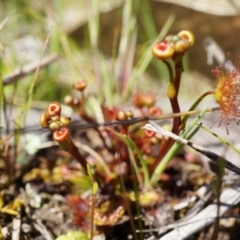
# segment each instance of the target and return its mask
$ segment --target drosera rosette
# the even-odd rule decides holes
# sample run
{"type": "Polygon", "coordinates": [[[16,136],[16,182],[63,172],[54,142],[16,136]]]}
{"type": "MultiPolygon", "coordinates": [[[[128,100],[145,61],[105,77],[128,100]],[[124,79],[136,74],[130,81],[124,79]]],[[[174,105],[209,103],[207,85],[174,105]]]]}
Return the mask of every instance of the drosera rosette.
{"type": "Polygon", "coordinates": [[[60,103],[56,102],[51,102],[48,106],[46,110],[40,117],[39,124],[44,128],[49,128],[53,133],[53,139],[57,142],[58,142],[62,149],[72,155],[81,165],[86,174],[87,168],[87,163],[85,159],[82,155],[78,150],[78,149],[73,142],[70,137],[70,131],[68,127],[69,126],[71,122],[71,118],[66,116],[62,116],[61,113],[61,107],[60,103]]]}
{"type": "Polygon", "coordinates": [[[217,120],[215,121],[219,121],[219,126],[220,128],[222,122],[224,121],[226,127],[226,131],[228,135],[229,133],[229,126],[231,121],[235,121],[238,125],[240,122],[240,56],[238,56],[237,63],[235,67],[229,62],[226,68],[226,71],[223,70],[221,66],[219,66],[212,71],[215,76],[216,76],[218,80],[218,84],[214,92],[214,96],[216,101],[219,105],[221,110],[221,114],[217,120]]]}

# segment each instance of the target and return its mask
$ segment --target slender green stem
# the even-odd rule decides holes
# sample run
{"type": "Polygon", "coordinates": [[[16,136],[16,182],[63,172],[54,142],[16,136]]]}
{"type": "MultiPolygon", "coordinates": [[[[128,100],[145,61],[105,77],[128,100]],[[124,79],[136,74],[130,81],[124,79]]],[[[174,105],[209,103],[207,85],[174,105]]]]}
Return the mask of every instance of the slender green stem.
{"type": "MultiPolygon", "coordinates": [[[[195,110],[195,109],[203,99],[207,96],[211,94],[213,94],[216,92],[212,91],[208,91],[204,93],[195,101],[195,103],[190,107],[189,111],[191,111],[195,110]]],[[[190,117],[186,115],[186,117],[185,115],[182,119],[182,127],[183,129],[185,125],[187,120],[187,119],[190,117]]]]}
{"type": "Polygon", "coordinates": [[[234,146],[234,145],[227,141],[223,138],[218,135],[209,129],[203,126],[201,126],[201,128],[215,137],[228,147],[230,148],[238,154],[240,155],[240,150],[234,146]]]}
{"type": "Polygon", "coordinates": [[[92,183],[92,194],[91,211],[90,215],[91,223],[90,236],[90,240],[92,240],[94,236],[94,212],[95,208],[96,196],[98,189],[98,182],[97,184],[95,176],[96,172],[96,166],[94,165],[87,164],[87,171],[92,183]]]}
{"type": "Polygon", "coordinates": [[[130,145],[132,149],[136,151],[137,154],[141,164],[143,172],[144,178],[144,187],[148,189],[152,187],[151,186],[149,180],[149,172],[146,164],[144,160],[141,152],[137,146],[129,137],[125,136],[124,136],[126,140],[126,144],[130,145]]]}
{"type": "Polygon", "coordinates": [[[135,160],[133,152],[130,146],[128,144],[127,146],[128,152],[130,161],[132,166],[134,175],[136,175],[136,176],[138,183],[139,186],[138,186],[141,190],[143,187],[143,182],[139,171],[135,160]]]}
{"type": "MultiPolygon", "coordinates": [[[[149,174],[147,166],[144,160],[141,152],[137,146],[128,136],[124,135],[121,134],[115,131],[111,130],[114,134],[124,142],[128,148],[128,152],[131,153],[132,153],[132,149],[133,151],[134,149],[137,154],[142,167],[144,178],[144,187],[148,189],[151,188],[150,182],[149,179],[149,174]]],[[[130,156],[130,160],[133,160],[132,163],[133,166],[135,166],[135,162],[134,158],[130,156]]],[[[140,175],[137,167],[134,167],[137,175],[140,175]]],[[[139,183],[141,184],[141,180],[139,183]]]]}
{"type": "Polygon", "coordinates": [[[91,222],[90,237],[91,240],[93,239],[94,235],[94,210],[96,198],[96,196],[93,192],[92,190],[92,195],[91,210],[91,217],[90,215],[91,222]]]}

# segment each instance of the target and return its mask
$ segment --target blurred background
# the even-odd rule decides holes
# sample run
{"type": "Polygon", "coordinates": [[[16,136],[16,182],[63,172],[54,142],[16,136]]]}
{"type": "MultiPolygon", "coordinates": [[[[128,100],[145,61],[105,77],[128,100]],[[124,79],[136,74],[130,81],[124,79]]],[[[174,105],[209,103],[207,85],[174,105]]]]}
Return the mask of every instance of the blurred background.
{"type": "MultiPolygon", "coordinates": [[[[3,77],[26,64],[40,59],[42,55],[57,54],[60,58],[41,71],[35,83],[33,99],[49,101],[56,100],[62,100],[71,89],[71,83],[79,79],[87,79],[90,83],[93,79],[92,92],[96,87],[94,81],[96,74],[96,68],[94,71],[94,59],[92,52],[96,48],[104,62],[106,70],[115,72],[110,78],[116,77],[116,67],[112,71],[112,66],[119,56],[121,41],[126,40],[128,50],[134,48],[131,71],[138,66],[138,61],[147,47],[157,38],[158,34],[162,31],[161,39],[167,34],[173,34],[186,29],[192,31],[195,36],[195,43],[187,55],[185,60],[185,77],[195,84],[197,80],[200,88],[205,88],[207,82],[211,86],[216,86],[216,81],[211,71],[219,64],[213,56],[211,66],[207,61],[207,52],[203,42],[210,36],[220,47],[223,54],[228,54],[228,58],[233,59],[239,54],[240,26],[240,1],[226,0],[219,1],[215,0],[181,0],[149,1],[151,0],[131,1],[131,6],[127,8],[125,0],[72,0],[66,1],[60,0],[56,1],[0,0],[0,55],[1,59],[0,68],[3,77]],[[134,21],[132,29],[127,29],[128,21],[134,21]],[[43,48],[46,43],[46,48],[43,54],[43,48]]],[[[155,83],[166,82],[168,75],[164,66],[152,59],[144,70],[144,77],[149,85],[155,87],[155,83]]],[[[17,91],[20,97],[25,95],[32,77],[29,75],[21,79],[21,84],[15,88],[8,86],[9,96],[17,91]]],[[[182,93],[191,93],[191,89],[182,93]]],[[[190,86],[188,80],[186,86],[190,86]]]]}

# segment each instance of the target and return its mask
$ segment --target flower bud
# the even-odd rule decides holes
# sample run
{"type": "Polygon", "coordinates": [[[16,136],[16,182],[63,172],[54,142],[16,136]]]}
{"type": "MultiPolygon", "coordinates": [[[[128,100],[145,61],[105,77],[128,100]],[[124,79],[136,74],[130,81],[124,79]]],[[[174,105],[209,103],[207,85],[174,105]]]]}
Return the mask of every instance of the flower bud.
{"type": "Polygon", "coordinates": [[[51,118],[51,122],[59,122],[60,120],[60,116],[58,115],[53,116],[51,118]]]}
{"type": "Polygon", "coordinates": [[[66,97],[65,95],[64,102],[65,104],[69,106],[71,106],[72,105],[74,100],[72,96],[68,95],[66,97]]]}
{"type": "Polygon", "coordinates": [[[137,107],[139,108],[148,107],[148,108],[154,105],[156,100],[156,96],[154,94],[148,93],[143,93],[137,92],[133,95],[132,100],[133,104],[137,107]]]}
{"type": "Polygon", "coordinates": [[[49,104],[47,108],[47,111],[50,116],[59,115],[61,114],[61,105],[57,102],[53,102],[49,104]]]}
{"type": "Polygon", "coordinates": [[[40,125],[44,128],[47,128],[49,126],[50,116],[46,111],[45,113],[43,113],[40,117],[39,121],[40,125]]]}
{"type": "Polygon", "coordinates": [[[82,91],[86,88],[87,84],[87,82],[85,81],[76,81],[78,82],[74,83],[73,87],[75,90],[82,91]]]}
{"type": "Polygon", "coordinates": [[[125,112],[120,110],[121,111],[118,111],[116,118],[116,120],[120,121],[123,120],[127,120],[127,116],[125,112]]]}
{"type": "Polygon", "coordinates": [[[145,97],[144,98],[143,101],[144,99],[143,103],[144,101],[144,106],[148,108],[152,107],[155,103],[156,99],[156,97],[152,94],[147,94],[143,96],[145,97]]]}
{"type": "Polygon", "coordinates": [[[128,119],[132,119],[134,116],[132,112],[133,111],[127,111],[126,114],[128,119]]]}
{"type": "Polygon", "coordinates": [[[184,39],[181,39],[174,44],[174,49],[176,53],[183,53],[187,51],[191,46],[191,43],[188,41],[184,39]]]}
{"type": "Polygon", "coordinates": [[[49,128],[51,131],[55,131],[60,129],[61,127],[61,123],[59,122],[52,122],[49,124],[49,128]]]}
{"type": "Polygon", "coordinates": [[[58,142],[62,142],[68,139],[70,135],[70,132],[68,128],[62,128],[59,130],[54,132],[53,135],[53,139],[58,142]]]}
{"type": "Polygon", "coordinates": [[[172,44],[166,41],[161,41],[163,42],[159,42],[155,44],[154,45],[152,49],[152,52],[155,57],[161,60],[165,60],[171,58],[173,56],[174,52],[174,48],[172,44]]]}
{"type": "Polygon", "coordinates": [[[60,117],[60,121],[63,127],[64,125],[65,127],[69,125],[70,125],[71,121],[71,118],[70,117],[62,116],[60,117]]]}
{"type": "Polygon", "coordinates": [[[178,36],[183,39],[188,41],[192,47],[193,44],[195,39],[194,40],[194,36],[193,33],[187,30],[184,30],[180,32],[179,31],[178,36]]]}

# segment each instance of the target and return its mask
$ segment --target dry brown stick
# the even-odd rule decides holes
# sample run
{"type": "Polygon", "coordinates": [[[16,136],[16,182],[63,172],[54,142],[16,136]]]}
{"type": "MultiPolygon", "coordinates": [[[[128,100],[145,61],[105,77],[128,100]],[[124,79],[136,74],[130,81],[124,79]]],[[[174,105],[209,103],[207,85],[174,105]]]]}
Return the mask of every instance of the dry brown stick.
{"type": "Polygon", "coordinates": [[[31,63],[27,64],[21,68],[19,69],[17,69],[11,73],[3,77],[3,86],[8,85],[18,80],[19,79],[28,75],[35,72],[38,67],[41,68],[42,68],[57,60],[58,56],[55,54],[49,54],[51,55],[44,56],[41,60],[41,62],[39,59],[31,63]]]}

